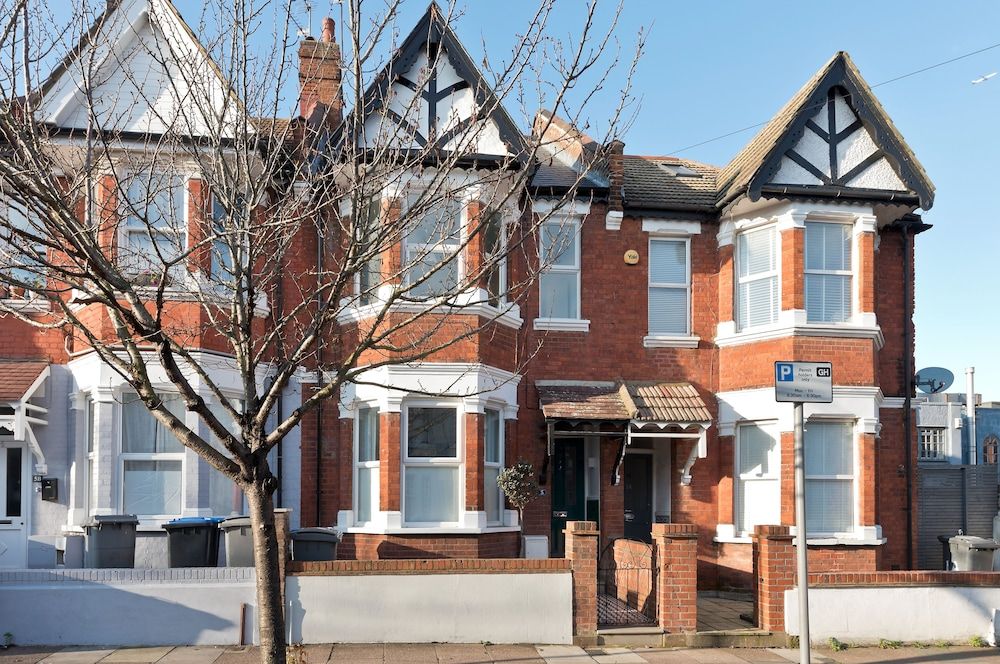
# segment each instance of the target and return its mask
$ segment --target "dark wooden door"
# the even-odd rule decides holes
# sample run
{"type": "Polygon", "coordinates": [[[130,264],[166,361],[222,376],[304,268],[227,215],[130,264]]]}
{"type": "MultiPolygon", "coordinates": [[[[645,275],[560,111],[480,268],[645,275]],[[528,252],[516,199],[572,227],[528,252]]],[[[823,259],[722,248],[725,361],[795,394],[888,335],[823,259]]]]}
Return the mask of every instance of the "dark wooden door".
{"type": "Polygon", "coordinates": [[[586,516],[584,465],[584,446],[583,439],[556,440],[552,462],[552,486],[551,503],[552,507],[551,526],[551,556],[556,557],[563,557],[565,553],[564,529],[567,521],[584,520],[586,516]]]}
{"type": "Polygon", "coordinates": [[[652,464],[652,455],[644,454],[626,454],[624,462],[624,507],[625,511],[624,532],[626,538],[651,543],[653,473],[652,464]]]}

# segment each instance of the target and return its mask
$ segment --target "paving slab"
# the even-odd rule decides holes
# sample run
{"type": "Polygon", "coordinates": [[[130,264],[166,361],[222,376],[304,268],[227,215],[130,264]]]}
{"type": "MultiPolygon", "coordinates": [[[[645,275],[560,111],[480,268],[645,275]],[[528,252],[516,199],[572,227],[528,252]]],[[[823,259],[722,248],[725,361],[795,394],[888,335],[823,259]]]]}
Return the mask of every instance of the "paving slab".
{"type": "Polygon", "coordinates": [[[593,664],[594,660],[590,656],[584,649],[576,646],[564,645],[540,645],[536,646],[538,653],[547,664],[593,664]]]}
{"type": "Polygon", "coordinates": [[[682,649],[673,648],[669,649],[656,649],[637,649],[633,651],[643,658],[642,659],[650,664],[698,664],[697,660],[694,659],[689,656],[691,649],[684,648],[682,649]]]}
{"type": "Polygon", "coordinates": [[[929,664],[933,663],[980,664],[1000,662],[1000,650],[993,648],[977,648],[969,646],[939,647],[932,646],[920,648],[910,646],[896,649],[881,649],[874,647],[849,648],[846,650],[829,654],[838,662],[844,664],[866,664],[878,662],[894,662],[898,664],[929,664]]]}
{"type": "Polygon", "coordinates": [[[627,648],[620,648],[608,647],[594,650],[588,649],[587,651],[595,663],[600,664],[647,664],[644,659],[627,648]]]}
{"type": "Polygon", "coordinates": [[[384,646],[381,644],[334,644],[328,660],[330,663],[343,664],[356,662],[359,664],[368,664],[376,662],[380,664],[384,661],[384,646]]]}
{"type": "Polygon", "coordinates": [[[779,663],[783,664],[788,661],[783,657],[763,648],[742,648],[737,651],[733,651],[741,658],[747,662],[753,664],[764,664],[779,663]]]}
{"type": "Polygon", "coordinates": [[[65,648],[48,656],[40,661],[46,664],[94,664],[115,652],[111,649],[79,647],[77,648],[65,648]]]}
{"type": "Polygon", "coordinates": [[[686,652],[694,661],[700,664],[745,664],[746,660],[739,656],[741,649],[726,649],[706,648],[704,649],[691,649],[686,652]]]}
{"type": "Polygon", "coordinates": [[[0,650],[0,664],[34,664],[46,658],[58,650],[58,648],[33,646],[15,646],[0,650]]]}
{"type": "Polygon", "coordinates": [[[175,647],[162,658],[159,660],[159,664],[213,664],[216,660],[220,658],[225,651],[225,647],[211,646],[186,646],[184,647],[175,647]]]}
{"type": "MultiPolygon", "coordinates": [[[[798,663],[800,661],[799,650],[788,648],[770,648],[769,651],[786,659],[786,661],[798,663]]],[[[819,653],[815,650],[811,650],[811,660],[813,664],[838,664],[838,661],[827,655],[819,653]]],[[[837,653],[838,657],[840,653],[837,653]]]]}
{"type": "Polygon", "coordinates": [[[168,654],[174,648],[170,646],[163,646],[159,647],[150,647],[124,648],[116,650],[101,661],[103,662],[121,664],[151,664],[158,661],[168,654]]]}
{"type": "Polygon", "coordinates": [[[485,644],[436,644],[434,649],[440,664],[489,664],[492,660],[485,649],[485,644]]]}
{"type": "Polygon", "coordinates": [[[544,660],[539,655],[537,650],[534,646],[526,645],[489,644],[485,646],[486,654],[492,659],[486,661],[494,662],[500,664],[544,664],[544,660]]]}
{"type": "Polygon", "coordinates": [[[259,664],[260,659],[258,648],[253,646],[232,646],[224,649],[221,655],[216,659],[214,664],[259,664]]]}
{"type": "Polygon", "coordinates": [[[421,664],[430,663],[437,664],[438,660],[434,644],[384,644],[384,650],[383,661],[387,664],[421,664]]]}

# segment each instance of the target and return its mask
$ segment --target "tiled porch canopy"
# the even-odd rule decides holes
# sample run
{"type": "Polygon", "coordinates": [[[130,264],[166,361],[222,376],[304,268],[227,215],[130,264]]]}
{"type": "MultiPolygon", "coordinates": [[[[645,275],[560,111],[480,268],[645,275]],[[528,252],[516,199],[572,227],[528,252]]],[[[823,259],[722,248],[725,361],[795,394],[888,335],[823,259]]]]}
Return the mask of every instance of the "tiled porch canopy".
{"type": "Polygon", "coordinates": [[[636,381],[610,382],[591,382],[546,381],[537,383],[540,406],[547,423],[547,442],[549,455],[553,454],[555,437],[580,435],[579,431],[571,432],[557,431],[556,424],[560,422],[573,424],[590,423],[605,427],[594,426],[591,433],[621,439],[622,443],[613,481],[617,483],[618,469],[626,448],[634,438],[644,437],[663,438],[697,438],[696,443],[682,471],[682,483],[689,484],[691,468],[696,460],[707,456],[706,431],[711,423],[711,415],[700,395],[691,383],[640,382],[636,381]]]}
{"type": "Polygon", "coordinates": [[[0,436],[8,436],[17,441],[27,441],[35,458],[36,470],[42,473],[46,472],[45,459],[33,430],[32,425],[47,425],[47,409],[31,403],[31,399],[42,394],[42,388],[49,374],[49,363],[43,360],[0,360],[0,436]]]}

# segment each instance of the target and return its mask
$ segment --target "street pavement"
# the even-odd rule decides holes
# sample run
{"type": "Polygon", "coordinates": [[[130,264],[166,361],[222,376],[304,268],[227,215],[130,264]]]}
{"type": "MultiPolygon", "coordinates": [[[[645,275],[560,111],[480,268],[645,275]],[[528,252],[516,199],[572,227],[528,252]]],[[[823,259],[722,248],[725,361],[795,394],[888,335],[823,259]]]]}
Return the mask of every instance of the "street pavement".
{"type": "MultiPolygon", "coordinates": [[[[573,646],[466,644],[338,644],[301,646],[290,649],[289,664],[484,664],[497,663],[520,664],[749,664],[766,663],[785,664],[798,661],[798,650],[774,648],[768,649],[617,648],[603,647],[585,649],[573,646]]],[[[70,648],[15,647],[0,651],[0,664],[255,664],[258,660],[257,650],[252,647],[162,647],[107,649],[82,647],[70,648]]],[[[941,647],[929,646],[923,648],[909,647],[882,649],[871,647],[854,647],[838,652],[824,650],[813,652],[814,664],[865,664],[879,662],[892,662],[898,664],[996,664],[1000,663],[1000,649],[963,646],[941,647]]]]}

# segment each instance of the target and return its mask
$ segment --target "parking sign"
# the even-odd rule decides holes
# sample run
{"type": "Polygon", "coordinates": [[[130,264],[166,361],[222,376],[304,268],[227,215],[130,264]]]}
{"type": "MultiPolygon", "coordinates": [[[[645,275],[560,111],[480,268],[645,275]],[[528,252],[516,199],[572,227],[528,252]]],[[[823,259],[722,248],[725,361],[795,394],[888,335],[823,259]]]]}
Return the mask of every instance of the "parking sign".
{"type": "Polygon", "coordinates": [[[832,364],[828,362],[786,362],[780,361],[775,363],[775,398],[778,402],[819,403],[832,403],[832,364]]]}

